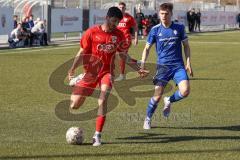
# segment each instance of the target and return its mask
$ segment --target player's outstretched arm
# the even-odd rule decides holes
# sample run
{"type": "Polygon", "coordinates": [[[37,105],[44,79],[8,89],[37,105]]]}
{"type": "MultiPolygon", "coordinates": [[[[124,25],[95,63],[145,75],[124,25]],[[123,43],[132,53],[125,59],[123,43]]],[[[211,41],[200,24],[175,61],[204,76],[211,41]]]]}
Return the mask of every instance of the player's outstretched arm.
{"type": "Polygon", "coordinates": [[[84,49],[80,48],[80,49],[75,57],[72,65],[69,71],[68,72],[68,79],[71,80],[74,76],[75,69],[81,64],[83,63],[83,56],[82,56],[84,52],[84,49]]]}
{"type": "Polygon", "coordinates": [[[149,71],[144,69],[141,69],[137,63],[137,60],[136,60],[132,58],[127,54],[124,52],[120,52],[122,53],[119,53],[120,58],[123,59],[126,63],[127,64],[136,71],[138,72],[141,78],[146,77],[149,73],[149,71]]]}
{"type": "Polygon", "coordinates": [[[147,60],[150,50],[152,45],[146,44],[142,54],[141,64],[140,68],[143,69],[145,69],[145,64],[147,60]]]}
{"type": "Polygon", "coordinates": [[[134,27],[134,38],[135,36],[134,41],[134,42],[135,47],[138,43],[138,26],[136,24],[134,27]]]}
{"type": "Polygon", "coordinates": [[[191,60],[190,51],[190,47],[188,41],[189,40],[186,40],[182,42],[182,43],[184,47],[184,51],[186,60],[186,64],[185,69],[191,74],[189,75],[193,77],[193,71],[191,65],[191,60]]]}

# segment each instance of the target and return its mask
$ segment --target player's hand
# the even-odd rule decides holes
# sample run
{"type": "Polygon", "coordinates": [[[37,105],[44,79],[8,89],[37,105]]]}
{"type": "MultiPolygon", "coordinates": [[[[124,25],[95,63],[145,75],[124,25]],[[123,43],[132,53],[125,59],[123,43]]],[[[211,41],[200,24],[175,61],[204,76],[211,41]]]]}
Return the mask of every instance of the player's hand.
{"type": "Polygon", "coordinates": [[[135,38],[134,41],[134,45],[135,47],[138,43],[138,38],[135,38]]]}
{"type": "Polygon", "coordinates": [[[193,76],[193,71],[190,63],[187,63],[185,67],[185,68],[189,73],[192,78],[193,76]]]}
{"type": "Polygon", "coordinates": [[[71,68],[68,72],[68,78],[69,82],[73,77],[74,79],[74,70],[71,70],[71,68]]]}
{"type": "Polygon", "coordinates": [[[138,72],[141,78],[143,78],[147,76],[148,76],[149,72],[149,71],[144,69],[140,69],[138,72]]]}

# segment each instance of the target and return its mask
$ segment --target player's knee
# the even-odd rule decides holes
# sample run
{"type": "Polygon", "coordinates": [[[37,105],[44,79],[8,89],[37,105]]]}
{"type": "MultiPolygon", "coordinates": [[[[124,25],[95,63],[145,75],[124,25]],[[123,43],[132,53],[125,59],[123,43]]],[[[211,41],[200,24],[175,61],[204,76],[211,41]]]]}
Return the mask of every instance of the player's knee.
{"type": "Polygon", "coordinates": [[[99,107],[100,106],[105,106],[103,105],[107,102],[107,98],[102,98],[98,100],[99,107]]]}
{"type": "Polygon", "coordinates": [[[183,97],[187,97],[190,93],[190,89],[185,89],[181,91],[180,92],[183,97]]]}
{"type": "Polygon", "coordinates": [[[153,96],[153,99],[157,102],[159,102],[162,96],[160,95],[156,96],[153,96]]]}
{"type": "Polygon", "coordinates": [[[78,109],[80,106],[80,104],[75,101],[71,101],[70,104],[70,108],[73,109],[78,109]]]}

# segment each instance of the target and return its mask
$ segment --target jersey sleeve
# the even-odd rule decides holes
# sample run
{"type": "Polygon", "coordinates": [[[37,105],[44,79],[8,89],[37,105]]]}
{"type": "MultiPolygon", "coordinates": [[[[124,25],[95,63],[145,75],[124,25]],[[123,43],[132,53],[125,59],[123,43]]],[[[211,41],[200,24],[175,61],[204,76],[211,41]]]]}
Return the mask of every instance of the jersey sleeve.
{"type": "Polygon", "coordinates": [[[181,25],[181,33],[180,31],[181,35],[180,34],[181,38],[181,41],[184,41],[188,39],[187,34],[186,36],[185,26],[183,25],[181,25]]]}
{"type": "Polygon", "coordinates": [[[83,35],[81,40],[80,43],[81,48],[82,48],[87,51],[90,51],[92,46],[91,45],[91,37],[92,33],[91,30],[87,30],[84,35],[83,35]]]}
{"type": "Polygon", "coordinates": [[[149,45],[151,45],[155,43],[156,41],[155,30],[153,29],[152,28],[148,36],[146,44],[147,43],[149,45]]]}

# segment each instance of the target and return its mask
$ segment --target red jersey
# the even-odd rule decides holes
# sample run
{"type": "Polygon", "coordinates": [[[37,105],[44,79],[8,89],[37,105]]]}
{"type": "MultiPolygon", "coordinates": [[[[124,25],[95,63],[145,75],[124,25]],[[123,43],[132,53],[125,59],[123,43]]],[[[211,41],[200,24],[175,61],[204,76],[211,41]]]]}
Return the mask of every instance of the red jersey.
{"type": "Polygon", "coordinates": [[[94,26],[88,29],[83,36],[80,42],[81,47],[85,50],[85,53],[83,57],[83,60],[85,72],[93,73],[94,74],[101,75],[107,73],[113,73],[114,65],[115,53],[118,52],[123,52],[126,50],[125,45],[124,35],[123,34],[120,30],[116,29],[114,31],[110,32],[104,32],[99,24],[98,26],[94,26]]]}
{"type": "Polygon", "coordinates": [[[125,38],[129,39],[129,38],[131,39],[130,27],[131,28],[136,26],[136,22],[135,20],[130,14],[126,13],[125,13],[122,19],[119,23],[117,27],[117,28],[123,32],[125,37],[125,38]]]}

